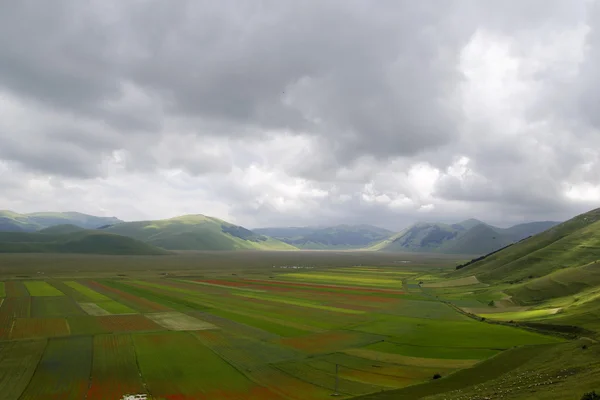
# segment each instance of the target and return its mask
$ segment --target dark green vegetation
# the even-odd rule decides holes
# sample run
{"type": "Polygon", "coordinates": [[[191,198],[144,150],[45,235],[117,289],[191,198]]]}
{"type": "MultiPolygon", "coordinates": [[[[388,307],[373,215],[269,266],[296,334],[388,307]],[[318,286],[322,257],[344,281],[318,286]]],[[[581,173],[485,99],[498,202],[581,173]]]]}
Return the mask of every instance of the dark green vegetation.
{"type": "Polygon", "coordinates": [[[532,235],[542,232],[558,224],[557,222],[536,222],[516,225],[509,228],[500,228],[489,225],[477,220],[471,219],[457,224],[422,223],[416,224],[378,244],[372,247],[376,250],[393,251],[430,252],[452,254],[485,254],[501,248],[532,235]]]}
{"type": "Polygon", "coordinates": [[[130,237],[169,250],[217,250],[221,251],[238,250],[294,250],[294,247],[280,241],[258,234],[246,229],[215,218],[201,215],[189,215],[165,220],[131,222],[121,223],[103,228],[103,231],[130,237]]]}
{"type": "Polygon", "coordinates": [[[0,231],[13,232],[31,232],[57,225],[71,224],[83,228],[90,229],[94,229],[104,225],[118,223],[122,221],[113,217],[98,217],[75,212],[44,212],[25,214],[21,214],[10,211],[0,210],[0,231]]]}
{"type": "Polygon", "coordinates": [[[523,320],[532,323],[541,323],[559,326],[576,326],[595,331],[600,329],[600,208],[576,217],[547,231],[516,244],[456,271],[452,276],[458,277],[475,275],[481,281],[504,293],[508,300],[500,300],[506,309],[481,312],[491,318],[505,320],[523,320]]]}
{"type": "Polygon", "coordinates": [[[272,237],[302,249],[358,249],[368,247],[388,238],[393,235],[393,231],[368,225],[339,225],[337,226],[321,228],[301,227],[279,228],[268,228],[254,229],[254,232],[272,237]]]}
{"type": "Polygon", "coordinates": [[[69,225],[62,225],[42,230],[38,232],[0,232],[0,253],[68,253],[91,254],[136,255],[162,255],[169,254],[167,251],[128,237],[92,230],[86,230],[69,225]]]}

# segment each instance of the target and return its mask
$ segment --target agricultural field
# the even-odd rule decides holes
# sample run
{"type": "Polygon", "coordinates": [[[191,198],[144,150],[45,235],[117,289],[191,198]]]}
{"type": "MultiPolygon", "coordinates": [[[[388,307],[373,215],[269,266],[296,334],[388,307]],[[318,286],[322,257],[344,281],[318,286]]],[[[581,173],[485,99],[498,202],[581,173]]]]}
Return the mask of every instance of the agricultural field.
{"type": "MultiPolygon", "coordinates": [[[[489,364],[505,354],[518,351],[530,354],[564,345],[566,339],[492,321],[491,298],[502,298],[473,278],[444,283],[442,275],[460,261],[441,257],[370,255],[346,253],[335,255],[324,253],[319,263],[317,255],[261,255],[263,262],[253,256],[211,264],[214,255],[183,255],[168,261],[174,265],[157,265],[145,258],[115,257],[112,264],[99,262],[106,258],[61,256],[63,270],[53,258],[25,256],[27,263],[11,254],[12,265],[21,265],[18,271],[0,269],[0,399],[121,399],[138,394],[153,400],[232,399],[288,399],[297,400],[328,399],[335,391],[342,398],[379,395],[426,385],[422,393],[437,394],[429,389],[435,375],[453,391],[461,386],[450,380],[489,364]],[[472,316],[454,304],[462,301],[477,310],[490,311],[487,319],[472,316]],[[45,260],[52,267],[43,275],[45,260]]],[[[524,356],[511,362],[517,366],[528,358],[524,356]]]]}

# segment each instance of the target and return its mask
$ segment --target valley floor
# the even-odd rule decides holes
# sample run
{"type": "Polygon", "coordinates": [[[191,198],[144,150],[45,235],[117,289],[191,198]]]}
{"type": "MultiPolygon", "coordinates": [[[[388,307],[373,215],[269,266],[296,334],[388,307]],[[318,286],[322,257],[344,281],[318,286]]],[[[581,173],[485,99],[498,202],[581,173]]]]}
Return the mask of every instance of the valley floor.
{"type": "Polygon", "coordinates": [[[600,347],[593,339],[571,340],[562,336],[542,334],[536,330],[496,323],[469,314],[492,314],[506,301],[509,312],[518,313],[503,292],[472,279],[449,281],[441,277],[461,260],[438,256],[365,253],[305,252],[292,254],[272,253],[212,253],[162,257],[119,257],[0,255],[0,399],[120,399],[137,393],[151,399],[327,399],[336,391],[343,398],[387,399],[580,398],[583,391],[595,389],[600,347]],[[548,397],[553,393],[562,393],[564,397],[548,397]]]}

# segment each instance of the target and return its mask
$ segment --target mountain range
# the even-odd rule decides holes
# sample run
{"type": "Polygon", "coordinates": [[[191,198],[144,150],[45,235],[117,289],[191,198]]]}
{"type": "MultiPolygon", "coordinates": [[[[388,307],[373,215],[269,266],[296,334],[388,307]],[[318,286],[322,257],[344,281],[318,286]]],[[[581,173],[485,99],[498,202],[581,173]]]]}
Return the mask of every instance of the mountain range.
{"type": "Polygon", "coordinates": [[[485,254],[499,249],[528,237],[544,231],[560,223],[559,222],[547,221],[520,224],[507,228],[501,228],[490,225],[475,219],[470,219],[456,224],[426,223],[418,223],[372,246],[373,250],[400,252],[428,252],[450,254],[485,254]]]}
{"type": "Polygon", "coordinates": [[[5,210],[0,210],[0,231],[7,232],[34,232],[47,227],[70,224],[88,229],[95,229],[101,226],[114,224],[124,222],[119,219],[114,217],[100,217],[74,212],[42,212],[25,214],[21,214],[5,210]]]}
{"type": "Polygon", "coordinates": [[[10,211],[0,211],[0,251],[39,252],[94,252],[93,246],[81,247],[81,241],[85,239],[85,243],[99,243],[98,254],[111,253],[108,244],[113,243],[116,254],[157,254],[169,250],[176,251],[291,250],[305,249],[320,250],[339,250],[352,249],[395,252],[425,252],[475,255],[489,253],[555,226],[557,222],[536,222],[518,225],[508,228],[499,228],[472,218],[456,224],[428,223],[418,223],[398,233],[370,225],[340,225],[329,227],[275,227],[250,230],[213,217],[198,214],[159,220],[125,222],[113,217],[99,217],[73,212],[20,214],[10,211]]]}
{"type": "Polygon", "coordinates": [[[275,238],[279,240],[301,249],[359,249],[368,247],[388,238],[394,234],[392,231],[385,229],[369,225],[339,225],[331,227],[299,227],[277,228],[264,228],[254,229],[254,232],[275,238]]]}

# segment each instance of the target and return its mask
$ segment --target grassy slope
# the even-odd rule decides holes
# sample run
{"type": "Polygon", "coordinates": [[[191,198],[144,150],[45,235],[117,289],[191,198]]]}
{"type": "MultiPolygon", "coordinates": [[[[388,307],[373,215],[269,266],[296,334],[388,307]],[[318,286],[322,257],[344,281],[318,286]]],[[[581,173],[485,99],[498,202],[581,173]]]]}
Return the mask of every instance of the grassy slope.
{"type": "Polygon", "coordinates": [[[45,212],[25,214],[21,214],[10,211],[4,210],[0,212],[0,231],[26,231],[31,232],[52,226],[59,225],[70,224],[89,229],[94,229],[103,225],[118,223],[122,221],[112,217],[100,217],[74,212],[45,212]]]}
{"type": "Polygon", "coordinates": [[[255,234],[249,231],[218,219],[201,215],[189,215],[170,219],[153,221],[127,222],[108,227],[104,231],[131,237],[148,243],[155,246],[171,250],[218,250],[222,251],[233,250],[293,250],[295,247],[274,239],[255,234]]]}
{"type": "Polygon", "coordinates": [[[56,234],[21,232],[0,232],[0,253],[70,253],[93,254],[138,255],[153,255],[168,254],[166,251],[128,237],[102,232],[85,230],[79,232],[56,234]]]}
{"type": "MultiPolygon", "coordinates": [[[[514,302],[534,308],[527,311],[510,311],[496,314],[497,309],[487,316],[500,319],[521,319],[518,315],[523,314],[525,320],[543,324],[571,325],[594,331],[584,334],[594,336],[600,329],[600,213],[599,209],[576,217],[533,237],[511,246],[460,270],[450,274],[450,278],[474,275],[491,286],[482,289],[481,295],[504,292],[510,295],[514,302]],[[556,313],[548,313],[549,310],[560,310],[556,313]]],[[[599,353],[600,345],[590,339],[584,338],[548,347],[526,347],[501,354],[468,370],[461,371],[444,379],[394,392],[365,397],[375,399],[397,398],[460,399],[502,398],[509,399],[544,399],[565,398],[580,399],[583,393],[599,389],[597,375],[600,371],[599,353]]]]}
{"type": "Polygon", "coordinates": [[[499,233],[490,226],[485,224],[480,224],[473,227],[455,239],[447,242],[440,247],[438,251],[443,253],[458,254],[485,254],[512,243],[513,238],[508,235],[499,233]]]}
{"type": "Polygon", "coordinates": [[[494,283],[514,281],[544,276],[554,271],[564,268],[581,266],[600,259],[600,208],[581,215],[566,222],[556,226],[542,233],[521,242],[456,272],[456,276],[466,276],[475,275],[484,282],[494,283]]]}

